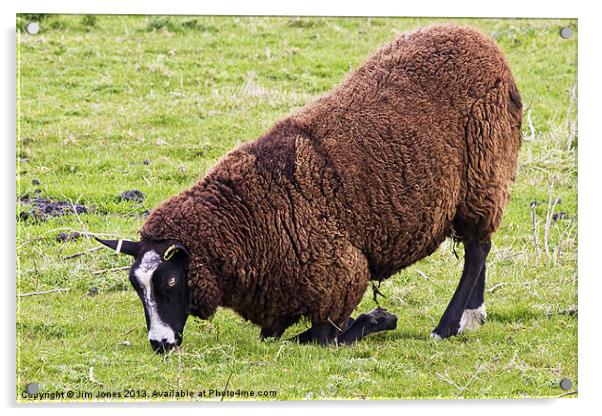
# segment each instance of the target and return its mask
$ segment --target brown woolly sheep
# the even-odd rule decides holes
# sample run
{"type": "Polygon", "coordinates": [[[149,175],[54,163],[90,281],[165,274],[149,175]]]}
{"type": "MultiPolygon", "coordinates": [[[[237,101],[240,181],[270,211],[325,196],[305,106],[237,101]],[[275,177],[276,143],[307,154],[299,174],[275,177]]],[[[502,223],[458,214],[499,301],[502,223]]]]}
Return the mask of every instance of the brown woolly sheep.
{"type": "Polygon", "coordinates": [[[465,264],[460,283],[432,336],[441,339],[478,326],[485,318],[483,295],[485,280],[485,261],[490,248],[490,236],[499,227],[508,197],[508,187],[514,177],[521,138],[522,106],[520,96],[506,60],[494,42],[471,28],[440,24],[404,34],[382,48],[334,90],[281,121],[261,137],[228,153],[199,183],[155,208],[141,230],[141,242],[100,240],[103,244],[136,257],[129,275],[144,304],[151,344],[156,351],[164,351],[181,342],[183,328],[188,314],[206,319],[220,306],[228,307],[262,328],[261,336],[280,336],[288,326],[305,316],[313,325],[296,339],[302,341],[350,343],[372,332],[396,327],[396,318],[380,308],[355,320],[349,317],[362,298],[371,280],[380,281],[434,252],[447,236],[465,244],[465,264]]]}

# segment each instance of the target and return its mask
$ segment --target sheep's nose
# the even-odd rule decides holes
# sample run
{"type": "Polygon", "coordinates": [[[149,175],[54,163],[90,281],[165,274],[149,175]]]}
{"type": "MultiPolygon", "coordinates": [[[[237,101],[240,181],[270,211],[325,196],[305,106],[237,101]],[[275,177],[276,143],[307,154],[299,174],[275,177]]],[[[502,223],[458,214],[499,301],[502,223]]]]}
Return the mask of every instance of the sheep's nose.
{"type": "Polygon", "coordinates": [[[152,346],[153,351],[159,354],[163,354],[168,352],[175,347],[175,345],[177,344],[168,342],[167,339],[163,339],[160,341],[154,340],[150,340],[151,348],[152,346]]]}

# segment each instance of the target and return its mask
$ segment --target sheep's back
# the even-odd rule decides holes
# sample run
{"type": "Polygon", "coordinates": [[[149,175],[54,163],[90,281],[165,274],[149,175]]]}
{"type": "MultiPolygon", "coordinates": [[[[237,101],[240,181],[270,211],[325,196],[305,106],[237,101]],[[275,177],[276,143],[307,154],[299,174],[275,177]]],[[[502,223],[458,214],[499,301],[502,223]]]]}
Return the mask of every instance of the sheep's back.
{"type": "MultiPolygon", "coordinates": [[[[294,116],[294,121],[305,129],[314,141],[323,146],[340,180],[340,218],[354,244],[362,249],[368,258],[373,276],[382,279],[432,253],[445,238],[453,233],[454,220],[461,208],[468,213],[472,208],[485,216],[495,215],[467,204],[472,188],[487,186],[506,187],[516,164],[516,151],[520,142],[520,131],[502,151],[489,148],[482,137],[474,138],[479,142],[471,146],[466,126],[473,117],[474,107],[493,90],[501,89],[507,98],[509,89],[515,88],[511,73],[500,51],[494,43],[473,29],[444,25],[424,29],[401,36],[381,49],[331,93],[317,100],[294,116]],[[497,170],[505,170],[493,179],[476,180],[469,175],[469,158],[471,152],[492,160],[499,157],[510,159],[497,170]]],[[[501,124],[494,121],[484,127],[508,129],[506,119],[501,124]]],[[[492,209],[498,212],[504,207],[505,201],[500,200],[492,209]]],[[[490,114],[493,119],[506,115],[490,114]]]]}

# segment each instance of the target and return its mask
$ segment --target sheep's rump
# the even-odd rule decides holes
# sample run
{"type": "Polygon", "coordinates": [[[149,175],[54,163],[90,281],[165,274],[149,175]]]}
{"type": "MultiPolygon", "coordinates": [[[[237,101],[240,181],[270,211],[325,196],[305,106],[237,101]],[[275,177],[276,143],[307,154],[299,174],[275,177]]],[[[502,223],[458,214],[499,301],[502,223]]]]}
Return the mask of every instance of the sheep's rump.
{"type": "Polygon", "coordinates": [[[299,316],[309,316],[314,322],[330,318],[337,323],[346,318],[360,301],[370,279],[380,280],[432,253],[446,237],[479,238],[492,234],[499,225],[508,196],[508,187],[514,175],[520,142],[521,100],[506,61],[494,43],[473,29],[445,25],[426,28],[401,36],[378,51],[336,89],[276,125],[262,137],[231,152],[194,188],[167,202],[152,213],[142,233],[145,238],[172,236],[210,256],[221,258],[212,269],[228,282],[228,294],[220,301],[252,321],[268,327],[299,316]]]}

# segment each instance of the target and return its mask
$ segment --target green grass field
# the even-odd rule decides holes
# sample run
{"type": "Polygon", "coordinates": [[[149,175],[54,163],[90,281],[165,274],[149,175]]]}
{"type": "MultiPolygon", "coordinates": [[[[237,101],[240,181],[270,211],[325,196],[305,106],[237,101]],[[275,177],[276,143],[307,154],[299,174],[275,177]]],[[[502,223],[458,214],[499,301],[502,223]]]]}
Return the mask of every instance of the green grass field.
{"type": "MultiPolygon", "coordinates": [[[[512,66],[525,106],[524,138],[518,178],[513,187],[511,201],[489,257],[487,290],[488,322],[476,332],[437,342],[428,337],[453,294],[462,269],[462,247],[457,260],[448,241],[433,255],[383,283],[381,304],[399,316],[398,329],[343,348],[298,345],[285,340],[307,326],[302,322],[286,332],[284,340],[260,342],[258,328],[223,308],[209,321],[188,320],[182,348],[166,357],[153,354],[147,340],[142,307],[124,271],[94,272],[127,265],[130,259],[102,249],[69,259],[64,258],[99,245],[86,236],[72,241],[57,241],[58,232],[91,232],[136,239],[147,210],[198,181],[221,156],[241,143],[257,137],[279,119],[335,86],[377,48],[402,32],[444,19],[204,17],[82,16],[44,16],[38,35],[18,34],[17,294],[62,288],[66,291],[17,298],[17,400],[34,401],[21,395],[28,382],[40,383],[41,392],[74,391],[120,395],[110,400],[123,400],[131,389],[136,400],[155,391],[189,390],[276,391],[276,399],[552,397],[561,396],[560,379],[570,378],[577,389],[577,159],[576,104],[577,21],[573,20],[453,20],[477,27],[497,40],[512,66]],[[26,195],[87,206],[86,212],[38,219],[30,206],[20,201],[26,195]],[[143,202],[119,201],[120,193],[136,188],[146,195],[143,202]],[[571,39],[561,39],[559,29],[566,26],[574,30],[571,39]],[[567,214],[553,221],[551,212],[567,214]],[[537,227],[532,222],[532,202],[537,227]]],[[[367,312],[375,306],[369,289],[358,311],[367,312]]],[[[18,16],[18,28],[32,16],[18,16]]]]}

